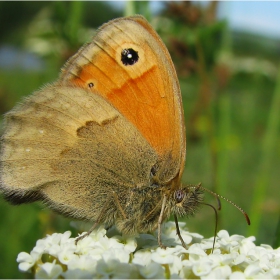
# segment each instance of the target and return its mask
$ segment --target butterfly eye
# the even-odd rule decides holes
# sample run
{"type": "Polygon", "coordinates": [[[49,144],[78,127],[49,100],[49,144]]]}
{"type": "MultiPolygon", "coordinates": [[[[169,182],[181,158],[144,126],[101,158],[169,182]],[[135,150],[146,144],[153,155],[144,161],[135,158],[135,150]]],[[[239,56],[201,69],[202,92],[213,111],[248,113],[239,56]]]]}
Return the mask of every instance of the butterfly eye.
{"type": "Polygon", "coordinates": [[[94,85],[91,81],[88,85],[89,88],[93,88],[94,86],[94,85]]]}
{"type": "Polygon", "coordinates": [[[176,190],[174,194],[174,195],[176,202],[176,203],[180,203],[183,199],[185,196],[185,192],[182,190],[176,190]]]}
{"type": "Polygon", "coordinates": [[[132,65],[136,63],[138,61],[139,57],[138,52],[131,48],[127,49],[123,49],[121,53],[121,59],[122,63],[126,66],[128,65],[132,65]]]}

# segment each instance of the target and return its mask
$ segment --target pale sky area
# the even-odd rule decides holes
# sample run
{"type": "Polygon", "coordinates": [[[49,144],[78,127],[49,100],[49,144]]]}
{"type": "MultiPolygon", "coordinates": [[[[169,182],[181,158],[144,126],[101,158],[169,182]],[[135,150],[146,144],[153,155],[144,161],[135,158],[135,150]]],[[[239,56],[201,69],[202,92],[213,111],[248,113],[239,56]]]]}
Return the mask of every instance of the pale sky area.
{"type": "MultiPolygon", "coordinates": [[[[280,39],[280,1],[220,1],[219,3],[218,16],[219,18],[228,20],[230,28],[234,30],[239,30],[248,31],[255,34],[265,35],[273,38],[280,39]]],[[[20,67],[24,69],[35,69],[38,71],[43,68],[43,62],[34,55],[28,55],[10,46],[2,46],[0,49],[0,68],[11,68],[20,67]]],[[[154,13],[158,12],[164,5],[164,1],[150,1],[151,9],[154,13]]],[[[107,1],[111,4],[123,10],[124,9],[125,1],[107,1]]],[[[206,4],[210,1],[198,1],[202,4],[206,4]]]]}
{"type": "Polygon", "coordinates": [[[219,13],[220,17],[229,19],[230,27],[234,29],[241,29],[259,34],[280,38],[280,2],[276,1],[225,1],[220,3],[220,8],[219,13]]]}
{"type": "MultiPolygon", "coordinates": [[[[259,34],[280,38],[280,1],[221,1],[219,4],[218,14],[220,18],[224,18],[228,19],[231,28],[234,29],[249,31],[254,33],[259,34]]],[[[151,1],[150,3],[152,11],[156,12],[164,5],[164,1],[151,1]]],[[[112,5],[123,8],[125,1],[112,1],[112,5]]],[[[196,1],[202,3],[206,3],[209,1],[196,1]]]]}

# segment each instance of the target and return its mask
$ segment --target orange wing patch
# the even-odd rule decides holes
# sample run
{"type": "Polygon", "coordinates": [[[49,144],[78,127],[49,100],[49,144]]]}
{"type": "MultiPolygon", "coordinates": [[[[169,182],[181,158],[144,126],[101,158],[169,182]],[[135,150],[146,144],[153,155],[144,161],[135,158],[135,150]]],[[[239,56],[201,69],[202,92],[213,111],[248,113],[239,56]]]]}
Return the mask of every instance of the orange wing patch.
{"type": "MultiPolygon", "coordinates": [[[[172,147],[170,147],[169,139],[172,139],[172,132],[173,130],[172,125],[168,120],[175,118],[169,115],[174,113],[173,104],[168,103],[167,97],[160,97],[164,91],[162,83],[155,83],[155,77],[158,77],[158,73],[159,69],[155,66],[142,74],[139,78],[133,79],[127,79],[125,83],[119,87],[112,88],[112,80],[99,68],[90,63],[82,68],[78,77],[73,77],[72,82],[77,86],[89,89],[88,85],[91,81],[94,85],[94,89],[98,91],[98,93],[104,97],[128,119],[132,123],[133,123],[154,149],[161,155],[172,147]],[[144,102],[146,106],[142,106],[144,102]]],[[[118,66],[118,72],[126,72],[119,67],[118,66]]]]}

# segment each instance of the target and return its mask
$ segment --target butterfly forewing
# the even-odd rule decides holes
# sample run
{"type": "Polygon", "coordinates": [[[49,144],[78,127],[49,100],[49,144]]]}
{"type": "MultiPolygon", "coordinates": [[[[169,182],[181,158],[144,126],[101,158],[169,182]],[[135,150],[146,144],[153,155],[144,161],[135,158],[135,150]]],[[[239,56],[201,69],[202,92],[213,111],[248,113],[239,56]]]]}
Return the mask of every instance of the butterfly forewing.
{"type": "Polygon", "coordinates": [[[61,76],[61,84],[66,85],[73,84],[86,89],[95,89],[111,103],[127,120],[131,122],[156,151],[160,158],[158,175],[162,183],[170,181],[180,172],[180,177],[184,166],[185,158],[185,137],[183,115],[180,90],[175,70],[168,51],[160,38],[144,18],[139,16],[129,18],[113,20],[101,27],[91,43],[84,46],[66,65],[61,76]],[[132,57],[132,64],[125,60],[125,52],[132,57]]]}

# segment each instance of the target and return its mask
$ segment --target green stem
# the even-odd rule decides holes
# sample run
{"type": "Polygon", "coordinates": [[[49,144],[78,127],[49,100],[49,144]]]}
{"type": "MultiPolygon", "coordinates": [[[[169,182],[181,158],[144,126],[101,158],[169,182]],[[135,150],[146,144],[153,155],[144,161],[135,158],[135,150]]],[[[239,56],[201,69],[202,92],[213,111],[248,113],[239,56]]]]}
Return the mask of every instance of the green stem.
{"type": "Polygon", "coordinates": [[[273,248],[278,248],[280,245],[280,217],[279,217],[276,229],[275,236],[273,243],[273,248]]]}
{"type": "Polygon", "coordinates": [[[81,25],[82,18],[83,12],[83,8],[84,4],[83,1],[74,1],[70,3],[72,4],[71,5],[68,18],[68,25],[67,25],[69,29],[68,31],[69,41],[74,45],[76,44],[78,40],[77,35],[78,37],[78,31],[81,25]]]}
{"type": "Polygon", "coordinates": [[[126,1],[126,3],[124,11],[124,16],[130,16],[135,14],[136,12],[136,2],[134,1],[126,1]]]}
{"type": "MultiPolygon", "coordinates": [[[[227,197],[228,175],[229,151],[229,138],[231,127],[231,109],[230,98],[229,94],[224,91],[222,91],[219,98],[218,103],[218,116],[219,116],[217,128],[217,142],[216,149],[217,147],[216,160],[215,191],[219,194],[223,195],[223,196],[227,197]]],[[[225,219],[227,216],[227,207],[223,207],[223,211],[219,212],[220,218],[220,226],[224,225],[225,219]]]]}
{"type": "Polygon", "coordinates": [[[151,19],[151,14],[150,5],[149,1],[126,1],[124,16],[129,16],[137,14],[142,14],[149,22],[151,19]]]}
{"type": "Polygon", "coordinates": [[[260,227],[262,212],[262,206],[264,203],[265,198],[266,190],[269,185],[270,179],[270,170],[276,145],[278,131],[280,120],[280,71],[279,71],[276,83],[276,87],[273,96],[272,100],[271,107],[268,119],[267,128],[264,137],[262,147],[260,167],[259,171],[257,175],[256,184],[253,195],[252,202],[250,217],[251,219],[251,226],[249,227],[248,234],[251,235],[257,235],[258,230],[260,227]]]}

